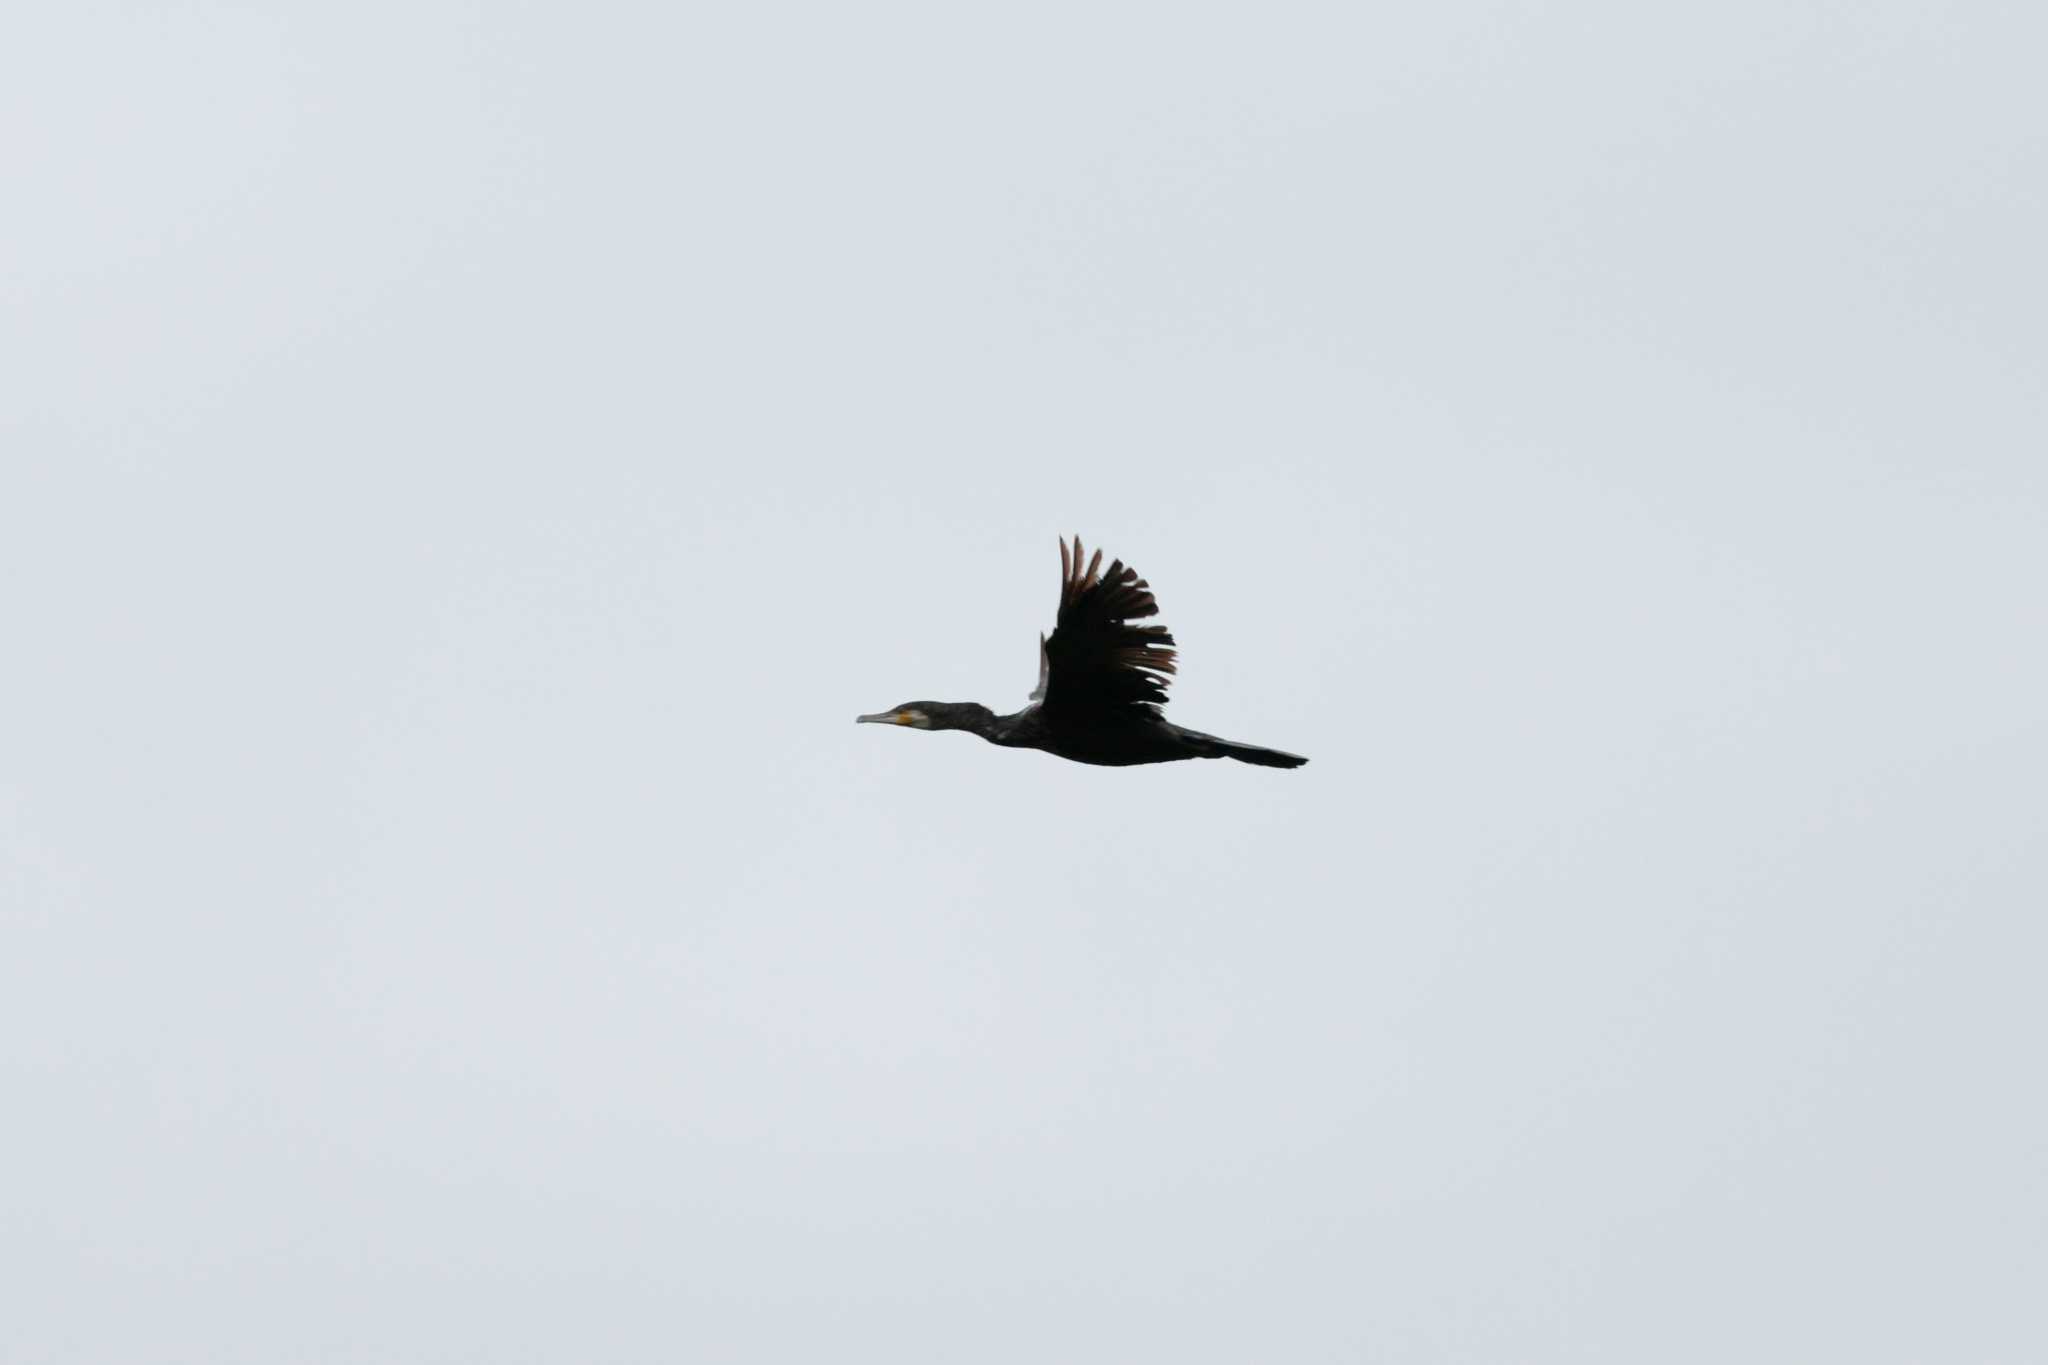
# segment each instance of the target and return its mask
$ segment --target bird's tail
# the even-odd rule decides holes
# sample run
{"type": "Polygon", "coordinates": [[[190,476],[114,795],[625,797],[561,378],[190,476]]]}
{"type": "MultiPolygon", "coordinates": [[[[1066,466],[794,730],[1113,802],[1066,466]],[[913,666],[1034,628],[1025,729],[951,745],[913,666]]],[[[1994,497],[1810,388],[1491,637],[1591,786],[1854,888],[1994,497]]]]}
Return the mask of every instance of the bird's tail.
{"type": "Polygon", "coordinates": [[[1220,741],[1218,746],[1220,755],[1251,764],[1280,768],[1296,768],[1309,762],[1306,757],[1272,749],[1226,741],[1220,741]]]}
{"type": "Polygon", "coordinates": [[[1227,740],[1200,732],[1188,730],[1183,727],[1181,733],[1198,745],[1204,757],[1226,757],[1250,764],[1280,768],[1296,768],[1310,761],[1305,757],[1277,750],[1227,740]]]}

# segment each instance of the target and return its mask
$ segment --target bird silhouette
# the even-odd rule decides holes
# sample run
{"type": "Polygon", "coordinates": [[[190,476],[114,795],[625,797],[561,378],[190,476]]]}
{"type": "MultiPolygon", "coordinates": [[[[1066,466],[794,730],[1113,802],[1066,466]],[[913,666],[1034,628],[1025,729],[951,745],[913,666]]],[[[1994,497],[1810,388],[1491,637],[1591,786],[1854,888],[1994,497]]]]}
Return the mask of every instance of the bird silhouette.
{"type": "Polygon", "coordinates": [[[1302,756],[1229,740],[1176,725],[1163,717],[1166,689],[1176,669],[1174,639],[1164,625],[1131,623],[1159,613],[1149,583],[1117,559],[1104,572],[1099,548],[1086,562],[1078,535],[1070,549],[1061,541],[1062,585],[1055,630],[1040,637],[1038,685],[1025,709],[1003,716],[976,702],[912,701],[856,720],[926,730],[964,730],[1002,747],[1036,749],[1073,761],[1109,767],[1203,758],[1227,758],[1262,766],[1293,769],[1309,761],[1302,756]]]}

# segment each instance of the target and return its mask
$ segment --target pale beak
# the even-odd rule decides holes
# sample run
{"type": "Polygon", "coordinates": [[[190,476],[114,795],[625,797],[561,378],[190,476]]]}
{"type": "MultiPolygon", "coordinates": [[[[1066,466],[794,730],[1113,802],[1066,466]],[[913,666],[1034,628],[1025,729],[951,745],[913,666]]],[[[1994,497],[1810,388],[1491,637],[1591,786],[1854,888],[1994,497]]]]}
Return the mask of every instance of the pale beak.
{"type": "Polygon", "coordinates": [[[897,723],[897,712],[893,711],[857,716],[856,723],[884,723],[893,724],[897,723]]]}

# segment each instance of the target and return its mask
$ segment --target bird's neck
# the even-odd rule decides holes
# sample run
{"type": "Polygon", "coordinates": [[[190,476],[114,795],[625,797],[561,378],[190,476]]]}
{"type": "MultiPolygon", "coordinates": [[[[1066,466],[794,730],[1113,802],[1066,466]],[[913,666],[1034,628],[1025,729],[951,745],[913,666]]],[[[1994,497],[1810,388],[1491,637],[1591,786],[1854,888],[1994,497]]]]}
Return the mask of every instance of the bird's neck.
{"type": "Polygon", "coordinates": [[[989,708],[977,702],[935,704],[926,708],[931,729],[965,730],[994,741],[999,719],[989,708]]]}
{"type": "Polygon", "coordinates": [[[1009,747],[1037,747],[1033,722],[1033,718],[1037,708],[1033,706],[1010,714],[999,715],[985,711],[986,722],[976,728],[976,733],[991,743],[1009,747]]]}
{"type": "Polygon", "coordinates": [[[948,704],[943,714],[932,716],[933,728],[955,729],[970,732],[993,744],[1008,747],[1040,747],[1033,721],[1036,707],[1028,707],[1018,712],[1000,715],[977,703],[948,704]]]}

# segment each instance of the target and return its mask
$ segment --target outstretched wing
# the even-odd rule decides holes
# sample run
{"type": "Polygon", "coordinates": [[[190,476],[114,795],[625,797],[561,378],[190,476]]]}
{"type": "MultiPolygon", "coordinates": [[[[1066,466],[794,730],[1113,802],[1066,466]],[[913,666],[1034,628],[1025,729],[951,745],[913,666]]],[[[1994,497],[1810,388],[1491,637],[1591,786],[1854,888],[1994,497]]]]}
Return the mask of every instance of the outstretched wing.
{"type": "Polygon", "coordinates": [[[1119,560],[1102,572],[1100,549],[1086,563],[1080,539],[1075,537],[1070,555],[1066,542],[1061,543],[1063,582],[1056,629],[1043,643],[1045,710],[1075,714],[1116,711],[1128,707],[1158,707],[1166,702],[1166,688],[1175,669],[1174,639],[1164,625],[1131,625],[1130,621],[1156,615],[1159,609],[1147,583],[1119,560]]]}

